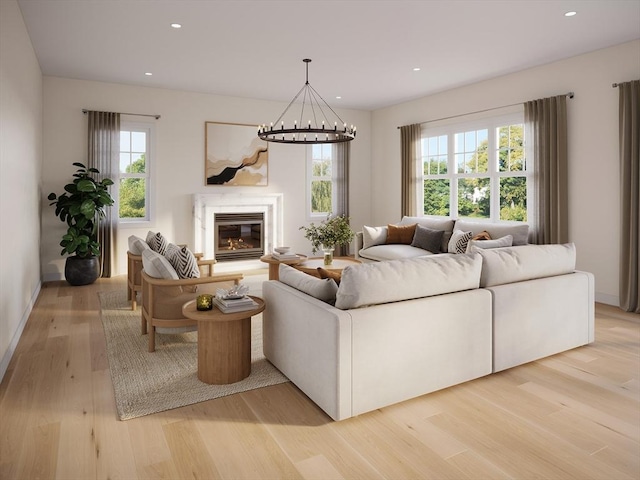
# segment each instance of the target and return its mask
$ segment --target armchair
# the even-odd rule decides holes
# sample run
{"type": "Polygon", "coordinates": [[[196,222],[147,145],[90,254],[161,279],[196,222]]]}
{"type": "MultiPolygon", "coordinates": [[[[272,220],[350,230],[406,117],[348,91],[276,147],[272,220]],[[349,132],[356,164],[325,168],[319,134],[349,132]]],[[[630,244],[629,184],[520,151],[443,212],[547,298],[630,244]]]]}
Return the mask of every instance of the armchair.
{"type": "Polygon", "coordinates": [[[149,333],[149,352],[155,352],[155,333],[171,333],[165,329],[183,328],[189,330],[195,330],[197,322],[186,318],[182,314],[182,308],[183,304],[196,298],[198,294],[205,293],[215,294],[215,290],[222,286],[217,284],[225,282],[238,285],[243,278],[243,273],[212,274],[198,278],[178,279],[164,279],[151,277],[142,269],[141,274],[142,305],[141,328],[142,334],[149,333]]]}

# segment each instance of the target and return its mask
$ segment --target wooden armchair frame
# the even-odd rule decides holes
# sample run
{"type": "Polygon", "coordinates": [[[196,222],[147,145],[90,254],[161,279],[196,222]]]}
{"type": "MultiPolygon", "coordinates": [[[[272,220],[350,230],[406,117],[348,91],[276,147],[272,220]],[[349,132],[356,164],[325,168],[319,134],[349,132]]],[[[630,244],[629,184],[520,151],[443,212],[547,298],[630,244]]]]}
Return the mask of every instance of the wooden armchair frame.
{"type": "MultiPolygon", "coordinates": [[[[136,311],[137,305],[137,292],[142,292],[142,286],[140,274],[143,268],[142,260],[142,256],[134,254],[130,251],[127,251],[127,300],[131,300],[131,309],[136,311]]],[[[213,275],[214,267],[216,260],[214,259],[203,259],[203,253],[196,253],[195,255],[201,274],[209,277],[213,275]]]]}
{"type": "Polygon", "coordinates": [[[219,282],[232,282],[237,286],[244,277],[242,273],[213,274],[197,278],[173,280],[161,279],[151,277],[142,270],[141,274],[143,303],[142,301],[141,329],[142,335],[149,333],[149,352],[155,351],[155,339],[156,327],[175,328],[189,326],[194,326],[198,323],[193,320],[182,317],[171,319],[161,319],[157,317],[154,309],[156,290],[161,287],[185,287],[201,285],[219,282]]]}

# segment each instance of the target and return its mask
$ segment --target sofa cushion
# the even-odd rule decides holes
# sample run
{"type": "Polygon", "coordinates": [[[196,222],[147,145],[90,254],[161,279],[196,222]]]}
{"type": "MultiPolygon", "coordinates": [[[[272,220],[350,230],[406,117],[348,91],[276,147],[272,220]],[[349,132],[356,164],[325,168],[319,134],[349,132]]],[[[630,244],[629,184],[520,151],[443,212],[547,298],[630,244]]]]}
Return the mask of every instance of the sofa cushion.
{"type": "Polygon", "coordinates": [[[285,264],[279,264],[279,281],[288,285],[313,297],[331,304],[335,303],[338,287],[336,283],[333,279],[320,279],[314,276],[302,272],[285,264]]]}
{"type": "Polygon", "coordinates": [[[512,224],[498,223],[476,222],[465,220],[457,220],[455,224],[455,230],[471,231],[475,236],[483,231],[490,233],[492,239],[496,239],[509,234],[513,236],[513,245],[524,245],[528,244],[528,240],[529,226],[526,224],[512,224]]]}
{"type": "Polygon", "coordinates": [[[444,234],[444,230],[437,230],[421,225],[417,225],[413,240],[411,243],[412,246],[426,250],[431,253],[439,253],[441,250],[442,238],[444,234]]]}
{"type": "Polygon", "coordinates": [[[165,253],[165,257],[171,264],[180,278],[200,278],[200,272],[197,261],[193,253],[185,246],[179,247],[169,242],[165,253]]]}
{"type": "Polygon", "coordinates": [[[383,245],[378,245],[365,249],[360,250],[359,256],[370,260],[381,261],[404,259],[428,255],[431,255],[431,253],[423,249],[409,245],[399,244],[388,244],[383,245]]]}
{"type": "Polygon", "coordinates": [[[162,255],[150,249],[142,251],[143,270],[150,276],[156,278],[177,280],[179,277],[176,271],[167,259],[162,255]]]}
{"type": "Polygon", "coordinates": [[[455,254],[461,254],[466,253],[467,246],[473,235],[472,232],[459,230],[456,229],[453,233],[449,242],[448,247],[448,252],[455,254]]]}
{"type": "Polygon", "coordinates": [[[482,262],[480,255],[436,255],[385,262],[369,263],[345,267],[342,273],[342,279],[336,295],[336,307],[342,309],[358,308],[364,306],[413,299],[478,288],[480,281],[482,262]]]}
{"type": "Polygon", "coordinates": [[[144,239],[134,235],[128,236],[128,249],[132,254],[137,255],[141,255],[143,250],[150,248],[144,239]]]}
{"type": "Polygon", "coordinates": [[[375,227],[363,226],[363,248],[365,249],[377,245],[385,244],[387,237],[387,226],[379,227],[375,227]]]}
{"type": "Polygon", "coordinates": [[[152,250],[163,255],[165,254],[168,243],[167,241],[160,232],[156,233],[151,231],[149,231],[145,240],[152,250]]]}
{"type": "Polygon", "coordinates": [[[439,251],[447,252],[448,243],[454,229],[454,220],[450,219],[435,218],[422,216],[404,216],[398,224],[399,225],[405,225],[413,223],[431,228],[435,230],[442,230],[445,232],[442,239],[442,244],[439,251]]]}
{"type": "Polygon", "coordinates": [[[476,254],[482,256],[482,274],[480,286],[487,287],[571,273],[575,272],[576,254],[575,246],[573,243],[558,245],[529,245],[492,249],[479,249],[476,254]]]}
{"type": "Polygon", "coordinates": [[[416,224],[404,225],[395,225],[389,224],[387,227],[387,235],[386,244],[404,244],[408,245],[412,243],[416,228],[416,224]]]}
{"type": "Polygon", "coordinates": [[[471,253],[479,249],[487,249],[507,247],[511,247],[513,239],[512,235],[507,235],[498,239],[488,240],[470,240],[468,244],[466,252],[471,253]]]}

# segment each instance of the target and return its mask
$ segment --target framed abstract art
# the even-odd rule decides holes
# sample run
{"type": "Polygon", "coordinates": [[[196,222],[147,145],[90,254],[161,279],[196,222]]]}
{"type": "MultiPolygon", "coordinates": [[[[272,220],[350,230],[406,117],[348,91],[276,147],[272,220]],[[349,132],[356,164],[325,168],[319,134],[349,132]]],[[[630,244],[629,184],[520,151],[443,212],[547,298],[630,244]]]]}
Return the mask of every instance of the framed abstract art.
{"type": "Polygon", "coordinates": [[[205,185],[236,186],[266,186],[268,182],[268,143],[257,137],[257,126],[253,125],[212,122],[205,122],[205,185]]]}

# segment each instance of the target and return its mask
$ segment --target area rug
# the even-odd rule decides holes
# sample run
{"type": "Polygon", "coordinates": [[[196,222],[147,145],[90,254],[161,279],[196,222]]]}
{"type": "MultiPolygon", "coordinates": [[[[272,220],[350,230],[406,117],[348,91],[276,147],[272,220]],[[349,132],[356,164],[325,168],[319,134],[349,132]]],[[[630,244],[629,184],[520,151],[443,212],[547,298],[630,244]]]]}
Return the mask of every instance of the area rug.
{"type": "MultiPolygon", "coordinates": [[[[265,359],[262,349],[262,314],[252,317],[252,364],[250,376],[239,382],[228,385],[209,385],[197,380],[197,331],[174,335],[158,335],[155,352],[148,353],[148,337],[140,334],[140,323],[141,309],[131,310],[124,291],[99,293],[102,321],[105,333],[110,372],[113,383],[117,410],[120,420],[126,420],[271,385],[287,382],[287,378],[265,359]]],[[[247,283],[261,285],[258,279],[249,277],[247,283]]],[[[259,295],[260,291],[256,288],[251,288],[251,293],[259,295]]]]}

